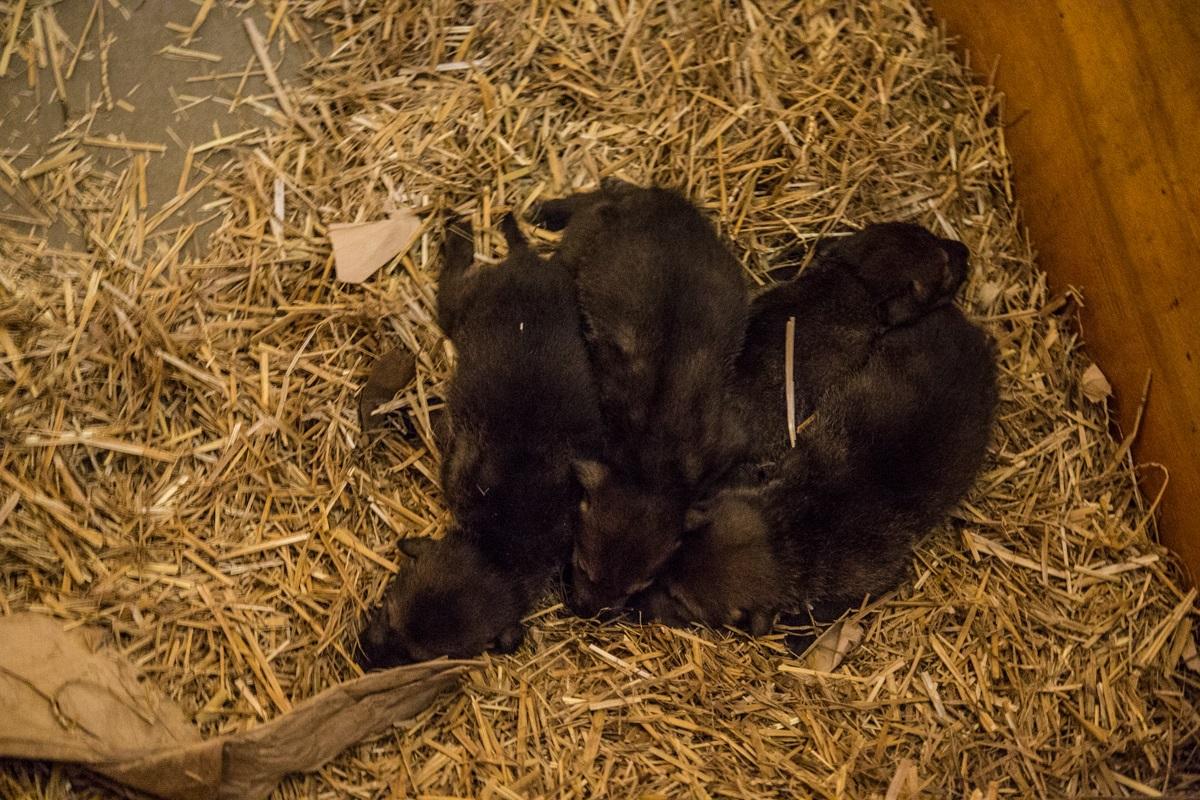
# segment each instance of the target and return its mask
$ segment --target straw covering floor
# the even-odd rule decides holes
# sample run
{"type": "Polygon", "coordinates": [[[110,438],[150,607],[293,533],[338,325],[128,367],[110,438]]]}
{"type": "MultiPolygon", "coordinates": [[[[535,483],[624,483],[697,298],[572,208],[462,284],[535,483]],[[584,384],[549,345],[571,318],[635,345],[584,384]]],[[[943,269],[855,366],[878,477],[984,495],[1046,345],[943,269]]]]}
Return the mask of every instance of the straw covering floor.
{"type": "MultiPolygon", "coordinates": [[[[262,116],[260,129],[191,158],[181,188],[211,191],[215,230],[198,248],[191,227],[139,197],[144,150],[105,164],[78,144],[89,126],[84,114],[34,170],[37,153],[0,152],[0,170],[28,209],[0,222],[0,613],[29,609],[111,630],[123,651],[212,733],[250,727],[354,672],[349,653],[357,618],[401,559],[397,538],[437,534],[445,527],[426,415],[448,376],[449,355],[430,316],[442,210],[471,211],[484,231],[506,210],[613,175],[680,186],[708,208],[755,281],[784,247],[881,219],[912,219],[969,244],[975,257],[965,305],[999,340],[1003,400],[988,468],[951,524],[920,546],[908,584],[858,615],[864,639],[832,673],[812,672],[775,639],[581,622],[552,607],[535,618],[527,645],[513,656],[495,658],[412,723],[280,788],[280,797],[1065,797],[1200,791],[1194,599],[1173,559],[1152,541],[1151,503],[1138,494],[1128,448],[1110,437],[1108,413],[1070,323],[1077,296],[1050,294],[1019,226],[995,93],[972,82],[922,8],[903,0],[852,2],[400,2],[380,0],[279,0],[254,11],[272,54],[310,36],[320,53],[286,92],[239,98],[262,116]],[[334,281],[327,224],[380,219],[397,205],[419,208],[429,222],[417,246],[360,287],[334,281]],[[418,351],[418,380],[385,430],[367,437],[359,431],[355,396],[375,357],[399,343],[418,351]],[[60,218],[82,245],[49,246],[34,214],[60,218]]],[[[10,763],[0,766],[0,797],[109,796],[110,789],[69,768],[10,763]]],[[[207,83],[214,97],[239,97],[238,77],[207,83]]],[[[484,233],[476,249],[495,256],[500,237],[484,233]]],[[[5,45],[16,2],[0,20],[0,49],[5,45]]],[[[162,131],[129,131],[129,140],[163,139],[162,131]]],[[[22,21],[17,46],[38,33],[22,21]]]]}

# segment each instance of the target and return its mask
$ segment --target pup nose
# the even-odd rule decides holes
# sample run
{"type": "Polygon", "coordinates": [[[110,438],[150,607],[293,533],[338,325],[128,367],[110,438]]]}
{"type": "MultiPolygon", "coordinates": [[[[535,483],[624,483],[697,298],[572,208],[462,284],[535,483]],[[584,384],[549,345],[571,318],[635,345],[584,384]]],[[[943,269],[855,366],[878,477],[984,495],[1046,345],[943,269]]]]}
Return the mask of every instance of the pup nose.
{"type": "Polygon", "coordinates": [[[568,593],[567,605],[575,615],[584,618],[593,618],[603,609],[590,591],[576,587],[568,593]]]}
{"type": "Polygon", "coordinates": [[[573,614],[582,618],[591,618],[595,616],[599,610],[599,606],[590,601],[582,599],[575,595],[568,599],[568,606],[573,614]]]}

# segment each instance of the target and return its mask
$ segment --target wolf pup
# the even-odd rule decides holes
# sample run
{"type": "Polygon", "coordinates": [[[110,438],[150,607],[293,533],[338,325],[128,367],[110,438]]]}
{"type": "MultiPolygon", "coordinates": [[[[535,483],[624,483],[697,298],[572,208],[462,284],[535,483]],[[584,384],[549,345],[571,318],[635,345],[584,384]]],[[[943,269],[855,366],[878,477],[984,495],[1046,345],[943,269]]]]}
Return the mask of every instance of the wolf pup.
{"type": "Polygon", "coordinates": [[[679,545],[685,511],[699,489],[724,473],[736,457],[741,436],[726,401],[734,361],[744,334],[748,299],[739,266],[700,211],[678,193],[660,188],[641,188],[613,180],[595,191],[544,203],[537,212],[542,224],[565,230],[556,258],[574,275],[605,425],[606,443],[603,457],[576,465],[585,494],[572,562],[572,607],[584,616],[622,605],[631,594],[644,588],[679,545]]]}
{"type": "Polygon", "coordinates": [[[457,351],[457,366],[446,395],[448,433],[441,473],[442,490],[455,524],[444,538],[424,544],[391,583],[360,637],[365,663],[376,667],[440,655],[470,656],[490,647],[512,648],[521,640],[521,620],[569,559],[582,493],[571,464],[597,454],[602,425],[572,277],[558,262],[539,258],[529,247],[511,216],[501,222],[510,254],[499,267],[474,266],[470,227],[447,231],[445,262],[438,284],[437,319],[457,351]]]}
{"type": "Polygon", "coordinates": [[[931,236],[906,243],[891,228],[851,236],[836,257],[826,254],[800,278],[770,290],[756,301],[738,371],[738,406],[747,417],[759,463],[689,511],[686,543],[653,586],[633,603],[645,616],[671,623],[739,624],[756,634],[766,632],[778,611],[798,612],[815,603],[827,617],[895,585],[904,573],[914,540],[939,522],[971,487],[985,454],[997,398],[994,354],[989,337],[946,301],[965,274],[965,256],[931,236]],[[885,264],[890,253],[895,274],[886,284],[901,287],[924,279],[924,267],[944,262],[935,250],[943,248],[959,279],[940,283],[932,295],[913,302],[873,291],[857,269],[862,258],[885,264]],[[787,316],[796,318],[795,393],[810,423],[797,433],[795,448],[789,447],[785,425],[755,424],[764,419],[782,420],[784,337],[787,316]],[[918,301],[925,310],[889,324],[894,308],[915,309],[918,301]]]}

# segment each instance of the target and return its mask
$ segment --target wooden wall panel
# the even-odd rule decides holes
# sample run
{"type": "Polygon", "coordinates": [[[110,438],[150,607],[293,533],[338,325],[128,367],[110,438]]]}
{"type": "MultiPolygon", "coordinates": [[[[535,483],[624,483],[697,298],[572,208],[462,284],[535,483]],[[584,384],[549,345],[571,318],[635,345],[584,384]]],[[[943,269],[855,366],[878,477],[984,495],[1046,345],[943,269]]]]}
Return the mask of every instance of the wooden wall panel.
{"type": "MultiPolygon", "coordinates": [[[[1190,0],[1036,0],[1029,2],[979,2],[975,0],[930,0],[930,5],[969,53],[973,68],[987,74],[999,60],[994,82],[1006,96],[1007,143],[1014,162],[1016,188],[1040,262],[1055,287],[1077,286],[1084,293],[1083,332],[1089,351],[1114,384],[1122,428],[1130,431],[1147,370],[1152,371],[1152,390],[1135,452],[1138,461],[1163,463],[1171,474],[1160,521],[1161,540],[1182,555],[1196,580],[1200,573],[1200,401],[1200,3],[1190,0]]],[[[1156,491],[1154,470],[1145,470],[1148,492],[1156,491]]]]}

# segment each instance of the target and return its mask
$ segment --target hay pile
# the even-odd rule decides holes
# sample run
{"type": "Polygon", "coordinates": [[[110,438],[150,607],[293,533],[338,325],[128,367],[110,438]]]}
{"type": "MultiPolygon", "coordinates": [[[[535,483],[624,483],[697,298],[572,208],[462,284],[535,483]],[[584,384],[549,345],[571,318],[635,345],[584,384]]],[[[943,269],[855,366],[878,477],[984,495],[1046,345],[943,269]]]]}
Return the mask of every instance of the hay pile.
{"type": "MultiPolygon", "coordinates": [[[[4,221],[0,236],[0,611],[31,609],[112,629],[124,651],[214,734],[255,725],[354,671],[347,648],[357,615],[383,590],[399,537],[437,534],[445,524],[427,415],[448,374],[447,353],[430,316],[437,238],[432,225],[412,252],[359,288],[334,283],[326,224],[382,218],[395,205],[473,211],[484,230],[505,210],[613,175],[679,185],[708,205],[754,281],[783,247],[873,220],[910,218],[969,243],[975,259],[966,302],[1000,341],[1003,399],[990,466],[953,524],[920,547],[910,583],[860,615],[866,638],[834,674],[808,673],[779,643],[711,632],[596,625],[547,609],[534,621],[529,646],[484,668],[407,728],[349,751],[317,775],[294,778],[281,797],[514,797],[1041,796],[1123,795],[1200,787],[1193,638],[1195,599],[1170,556],[1152,542],[1149,509],[1136,490],[1127,448],[1112,441],[1105,406],[1085,399],[1069,297],[1049,295],[1015,215],[996,94],[971,82],[922,11],[905,0],[769,2],[432,2],[295,0],[277,3],[273,44],[303,31],[330,38],[283,110],[274,94],[249,99],[269,123],[235,142],[235,165],[217,170],[197,154],[184,188],[215,187],[220,224],[200,258],[187,255],[192,229],[139,202],[139,156],[106,169],[91,157],[68,158],[40,172],[26,155],[3,154],[0,169],[20,190],[30,220],[4,221]],[[374,358],[400,342],[419,352],[417,389],[403,400],[417,431],[359,435],[355,394],[374,358]],[[61,208],[87,249],[51,248],[35,218],[61,208]]],[[[0,772],[0,796],[103,796],[91,780],[61,768],[7,763],[0,772]]],[[[213,84],[234,97],[237,78],[213,84]]]]}

